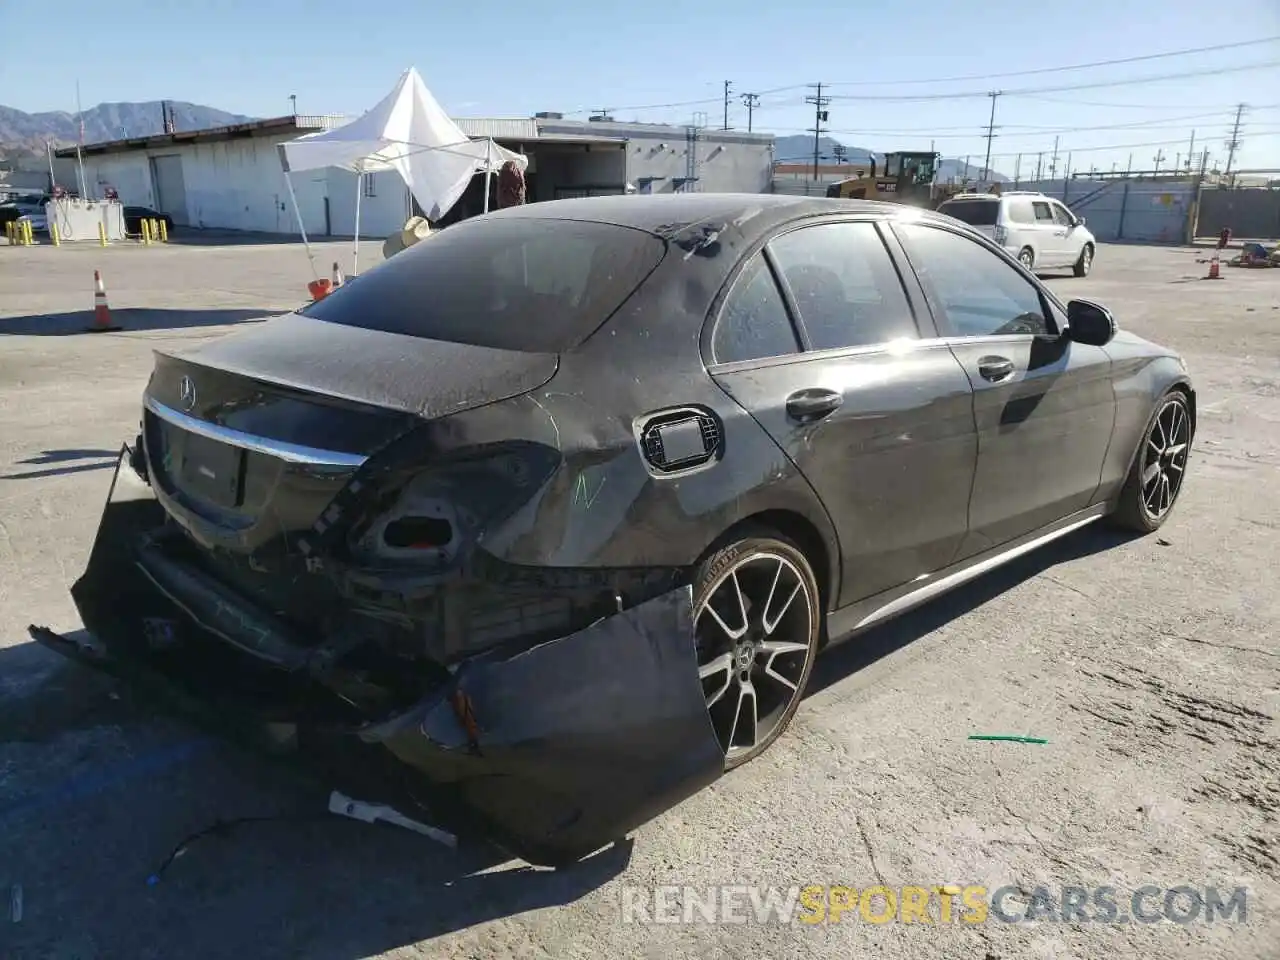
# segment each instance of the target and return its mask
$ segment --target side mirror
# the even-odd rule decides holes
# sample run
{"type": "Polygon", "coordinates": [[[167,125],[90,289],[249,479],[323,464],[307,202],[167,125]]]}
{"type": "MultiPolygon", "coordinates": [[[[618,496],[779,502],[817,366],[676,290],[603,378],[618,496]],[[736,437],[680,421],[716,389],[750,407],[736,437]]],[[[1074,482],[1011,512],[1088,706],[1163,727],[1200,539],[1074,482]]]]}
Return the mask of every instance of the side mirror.
{"type": "Polygon", "coordinates": [[[1077,217],[1075,221],[1075,226],[1084,226],[1086,223],[1086,219],[1083,217],[1077,217]]]}
{"type": "Polygon", "coordinates": [[[1091,301],[1075,299],[1067,303],[1068,327],[1066,334],[1071,340],[1084,344],[1103,347],[1112,340],[1118,330],[1115,320],[1107,309],[1091,301]]]}

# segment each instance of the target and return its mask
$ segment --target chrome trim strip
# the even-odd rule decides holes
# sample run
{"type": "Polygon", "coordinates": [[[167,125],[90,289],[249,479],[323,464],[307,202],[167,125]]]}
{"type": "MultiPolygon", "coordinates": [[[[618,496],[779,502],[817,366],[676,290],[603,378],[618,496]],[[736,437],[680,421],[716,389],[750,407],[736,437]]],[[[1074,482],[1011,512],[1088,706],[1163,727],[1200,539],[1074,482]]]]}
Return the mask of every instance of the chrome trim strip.
{"type": "Polygon", "coordinates": [[[144,397],[144,407],[161,419],[183,430],[220,442],[273,457],[292,464],[354,469],[364,465],[367,456],[303,446],[254,435],[191,417],[165,405],[148,395],[144,397]]]}
{"type": "Polygon", "coordinates": [[[861,630],[873,624],[904,612],[1028,553],[1032,552],[1043,546],[1099,519],[1106,511],[1106,504],[1098,504],[1085,509],[1086,515],[1070,523],[1041,535],[953,573],[932,581],[927,581],[928,575],[919,579],[926,581],[918,588],[885,604],[860,620],[852,629],[861,630]]]}

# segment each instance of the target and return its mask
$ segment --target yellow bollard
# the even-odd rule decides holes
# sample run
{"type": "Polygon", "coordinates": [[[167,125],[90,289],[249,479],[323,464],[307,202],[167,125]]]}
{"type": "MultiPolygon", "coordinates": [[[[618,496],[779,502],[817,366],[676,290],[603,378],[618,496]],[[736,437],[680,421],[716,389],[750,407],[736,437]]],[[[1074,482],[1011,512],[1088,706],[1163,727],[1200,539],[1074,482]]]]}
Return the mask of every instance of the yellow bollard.
{"type": "Polygon", "coordinates": [[[34,244],[32,223],[29,219],[23,222],[24,230],[24,245],[30,246],[34,244]]]}
{"type": "Polygon", "coordinates": [[[167,224],[165,220],[161,220],[157,222],[159,225],[160,239],[162,243],[168,243],[167,224]]]}
{"type": "Polygon", "coordinates": [[[57,224],[56,222],[50,222],[49,229],[51,241],[54,246],[60,246],[60,235],[57,224]]]}
{"type": "Polygon", "coordinates": [[[6,239],[9,245],[14,244],[14,221],[6,221],[5,226],[5,231],[6,239]]]}
{"type": "Polygon", "coordinates": [[[107,238],[107,234],[105,226],[102,222],[98,222],[98,232],[100,245],[104,247],[108,246],[107,238]]]}
{"type": "Polygon", "coordinates": [[[144,218],[141,222],[142,243],[145,245],[151,245],[150,221],[144,218]]]}
{"type": "Polygon", "coordinates": [[[155,218],[150,219],[150,230],[153,243],[158,242],[159,235],[158,222],[155,218]]]}

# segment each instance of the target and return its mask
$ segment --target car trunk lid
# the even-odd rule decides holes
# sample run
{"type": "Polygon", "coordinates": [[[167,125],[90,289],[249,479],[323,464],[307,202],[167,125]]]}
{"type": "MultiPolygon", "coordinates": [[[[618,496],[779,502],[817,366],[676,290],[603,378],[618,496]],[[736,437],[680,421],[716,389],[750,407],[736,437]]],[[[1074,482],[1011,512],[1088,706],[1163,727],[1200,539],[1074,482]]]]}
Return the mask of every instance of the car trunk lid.
{"type": "Polygon", "coordinates": [[[144,440],[150,475],[167,512],[201,544],[248,555],[277,540],[286,554],[291,539],[315,526],[332,500],[370,456],[423,422],[515,396],[544,384],[553,376],[559,359],[553,354],[524,353],[361,329],[290,314],[229,337],[178,352],[158,352],[144,400],[144,440]]]}

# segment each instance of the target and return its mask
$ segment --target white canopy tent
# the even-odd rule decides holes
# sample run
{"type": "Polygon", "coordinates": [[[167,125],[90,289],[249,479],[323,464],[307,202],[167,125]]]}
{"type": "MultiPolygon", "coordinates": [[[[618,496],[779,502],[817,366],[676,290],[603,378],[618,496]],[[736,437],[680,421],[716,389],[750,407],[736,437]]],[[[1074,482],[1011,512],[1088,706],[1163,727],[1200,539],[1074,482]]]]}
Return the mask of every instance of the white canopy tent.
{"type": "Polygon", "coordinates": [[[489,178],[508,161],[515,161],[524,171],[528,158],[503,148],[491,139],[475,140],[468,138],[435,99],[414,67],[403,72],[393,91],[360,118],[332,130],[306,135],[280,145],[280,157],[300,230],[315,272],[314,262],[290,177],[291,172],[336,167],[357,173],[355,217],[356,250],[353,256],[353,275],[358,264],[359,218],[364,176],[378,171],[397,171],[429,220],[439,219],[457,202],[476,172],[486,173],[485,212],[489,205],[489,178]]]}

